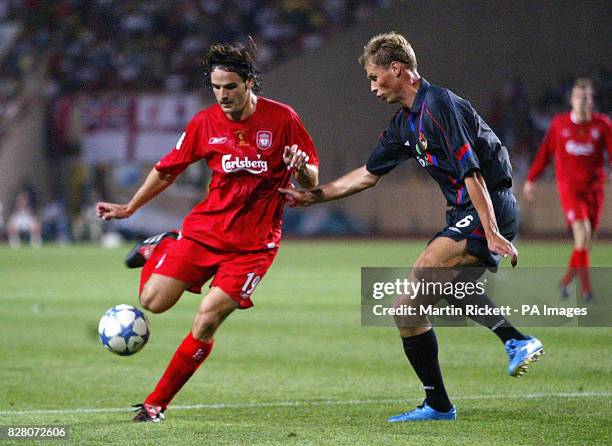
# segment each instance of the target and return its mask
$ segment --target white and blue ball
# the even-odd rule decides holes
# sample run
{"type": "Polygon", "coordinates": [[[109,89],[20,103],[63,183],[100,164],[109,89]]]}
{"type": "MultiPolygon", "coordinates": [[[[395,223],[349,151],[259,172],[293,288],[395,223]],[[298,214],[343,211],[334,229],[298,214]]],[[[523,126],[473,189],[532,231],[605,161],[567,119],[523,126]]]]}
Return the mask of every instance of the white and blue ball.
{"type": "Polygon", "coordinates": [[[148,341],[150,333],[148,320],[143,312],[136,308],[130,305],[122,304],[113,307],[106,311],[99,322],[98,331],[100,340],[105,347],[110,351],[121,356],[129,356],[141,350],[148,341]]]}

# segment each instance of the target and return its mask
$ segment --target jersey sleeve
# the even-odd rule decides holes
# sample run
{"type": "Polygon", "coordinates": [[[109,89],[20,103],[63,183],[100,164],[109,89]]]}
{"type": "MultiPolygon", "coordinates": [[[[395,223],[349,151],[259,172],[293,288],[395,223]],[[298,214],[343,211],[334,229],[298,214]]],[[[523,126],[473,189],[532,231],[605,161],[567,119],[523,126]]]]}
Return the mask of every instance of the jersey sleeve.
{"type": "Polygon", "coordinates": [[[175,147],[167,154],[155,165],[155,169],[164,174],[177,175],[181,173],[191,164],[205,157],[204,146],[202,143],[202,137],[203,131],[200,120],[192,119],[179,139],[175,147]]]}
{"type": "Polygon", "coordinates": [[[467,123],[459,108],[459,105],[452,101],[448,94],[435,101],[432,105],[431,109],[426,106],[424,111],[427,116],[431,130],[439,136],[439,142],[448,157],[454,164],[458,178],[462,181],[471,171],[480,170],[479,160],[474,151],[474,137],[470,131],[467,123]]]}
{"type": "Polygon", "coordinates": [[[309,159],[308,163],[317,167],[319,166],[319,159],[317,151],[311,136],[306,129],[303,123],[297,113],[292,113],[288,124],[287,141],[287,145],[297,144],[299,149],[303,151],[308,155],[309,159]]]}
{"type": "Polygon", "coordinates": [[[381,176],[388,173],[401,163],[411,157],[410,153],[406,148],[401,140],[395,127],[395,116],[380,136],[378,142],[370,156],[366,164],[366,170],[372,174],[377,176],[381,176]]]}
{"type": "Polygon", "coordinates": [[[537,180],[546,168],[550,161],[554,153],[556,137],[556,126],[554,120],[549,127],[530,168],[527,177],[527,181],[533,182],[537,180]]]}

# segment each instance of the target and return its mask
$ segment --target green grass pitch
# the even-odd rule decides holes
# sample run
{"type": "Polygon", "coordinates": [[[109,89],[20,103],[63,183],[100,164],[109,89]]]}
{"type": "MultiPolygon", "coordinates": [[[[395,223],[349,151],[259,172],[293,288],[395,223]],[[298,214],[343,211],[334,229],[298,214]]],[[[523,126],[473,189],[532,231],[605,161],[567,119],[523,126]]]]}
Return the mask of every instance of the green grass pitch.
{"type": "MultiPolygon", "coordinates": [[[[188,330],[200,297],[189,293],[166,314],[150,316],[152,337],[143,351],[132,357],[118,357],[107,352],[97,340],[97,322],[106,309],[120,303],[136,304],[137,271],[124,269],[122,260],[127,248],[107,250],[91,246],[13,250],[0,246],[0,425],[63,424],[71,428],[69,444],[171,444],[386,445],[483,445],[604,444],[609,442],[612,387],[611,328],[532,328],[527,331],[543,340],[547,353],[521,380],[508,377],[506,356],[498,339],[484,328],[439,328],[440,359],[448,390],[458,410],[457,422],[386,424],[386,417],[412,408],[423,400],[421,388],[403,353],[396,331],[391,328],[360,328],[360,266],[408,266],[424,246],[424,241],[285,241],[276,262],[254,295],[255,308],[234,313],[217,333],[215,351],[175,399],[163,424],[132,424],[129,405],[141,402],[157,381],[178,344],[188,330]]],[[[571,250],[568,242],[539,243],[519,241],[520,265],[564,266],[571,250]]],[[[592,254],[592,265],[612,267],[612,243],[598,242],[592,254]]]]}

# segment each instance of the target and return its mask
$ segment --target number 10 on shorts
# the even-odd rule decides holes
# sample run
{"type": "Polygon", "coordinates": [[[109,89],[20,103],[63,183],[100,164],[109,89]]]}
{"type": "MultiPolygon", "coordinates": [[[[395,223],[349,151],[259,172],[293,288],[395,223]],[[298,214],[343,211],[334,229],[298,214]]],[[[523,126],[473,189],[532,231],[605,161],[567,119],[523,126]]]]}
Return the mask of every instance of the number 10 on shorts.
{"type": "Polygon", "coordinates": [[[242,297],[249,297],[256,287],[261,280],[261,276],[257,275],[253,272],[249,272],[242,288],[242,297]]]}

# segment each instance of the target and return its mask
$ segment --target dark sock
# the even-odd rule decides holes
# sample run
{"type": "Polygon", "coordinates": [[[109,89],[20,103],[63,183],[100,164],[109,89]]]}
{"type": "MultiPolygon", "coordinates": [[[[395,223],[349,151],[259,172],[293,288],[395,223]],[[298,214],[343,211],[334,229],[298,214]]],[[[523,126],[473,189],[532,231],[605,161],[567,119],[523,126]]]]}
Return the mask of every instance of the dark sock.
{"type": "MultiPolygon", "coordinates": [[[[481,315],[470,315],[469,318],[479,324],[488,328],[494,332],[500,339],[504,343],[510,339],[524,340],[528,338],[519,331],[503,316],[481,315]]],[[[458,299],[454,297],[447,297],[446,300],[455,307],[459,307],[465,310],[466,305],[474,305],[481,307],[497,308],[497,305],[490,299],[486,293],[481,294],[473,294],[462,299],[458,299]]]]}
{"type": "Polygon", "coordinates": [[[438,347],[436,335],[433,328],[422,334],[408,337],[402,337],[402,340],[405,354],[423,385],[426,395],[427,404],[434,409],[441,412],[448,412],[452,407],[444,386],[438,360],[438,347]]]}
{"type": "Polygon", "coordinates": [[[516,329],[515,327],[511,326],[505,326],[503,324],[496,328],[492,328],[492,330],[500,339],[504,344],[510,339],[523,340],[527,339],[527,337],[516,329]]]}

